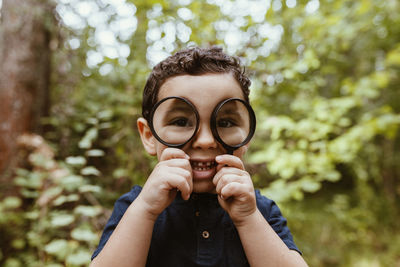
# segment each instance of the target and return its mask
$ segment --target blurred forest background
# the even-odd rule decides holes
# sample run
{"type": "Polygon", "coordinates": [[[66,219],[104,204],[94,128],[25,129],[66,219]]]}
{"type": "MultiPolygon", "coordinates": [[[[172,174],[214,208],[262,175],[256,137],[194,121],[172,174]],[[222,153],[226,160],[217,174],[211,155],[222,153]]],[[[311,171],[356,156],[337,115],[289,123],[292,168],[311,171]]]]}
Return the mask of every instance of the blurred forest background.
{"type": "Polygon", "coordinates": [[[136,129],[136,119],[140,116],[142,89],[152,66],[178,49],[192,45],[220,45],[229,54],[239,55],[252,78],[251,101],[258,119],[257,131],[246,159],[247,167],[256,185],[267,196],[277,201],[288,220],[296,242],[310,266],[400,266],[400,134],[400,2],[396,0],[209,0],[205,1],[181,0],[1,0],[0,38],[0,266],[87,266],[116,199],[136,184],[143,184],[156,161],[144,153],[136,129]]]}

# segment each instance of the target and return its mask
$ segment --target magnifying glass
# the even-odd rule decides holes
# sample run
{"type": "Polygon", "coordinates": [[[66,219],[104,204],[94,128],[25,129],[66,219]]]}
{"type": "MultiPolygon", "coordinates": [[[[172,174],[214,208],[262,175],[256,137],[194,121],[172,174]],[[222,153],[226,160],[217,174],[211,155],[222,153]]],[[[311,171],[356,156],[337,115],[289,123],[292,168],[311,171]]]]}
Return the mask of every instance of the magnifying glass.
{"type": "Polygon", "coordinates": [[[233,154],[233,151],[245,145],[250,141],[254,134],[256,126],[256,119],[254,111],[248,103],[241,99],[237,98],[229,98],[219,103],[215,108],[211,117],[210,123],[213,134],[217,141],[222,144],[227,151],[228,154],[233,154]]]}
{"type": "Polygon", "coordinates": [[[163,99],[154,106],[150,115],[150,129],[157,140],[168,147],[181,148],[193,138],[199,127],[199,115],[193,104],[183,97],[172,96],[163,99]]]}
{"type": "MultiPolygon", "coordinates": [[[[196,134],[199,128],[199,115],[197,110],[193,104],[183,97],[172,96],[163,99],[154,106],[150,115],[150,128],[155,138],[163,144],[169,147],[181,148],[191,140],[196,134]]],[[[250,105],[242,99],[236,98],[229,98],[219,103],[213,111],[210,121],[210,125],[214,138],[226,149],[228,154],[232,154],[235,150],[248,143],[254,135],[256,124],[256,120],[254,112],[250,105]]]]}

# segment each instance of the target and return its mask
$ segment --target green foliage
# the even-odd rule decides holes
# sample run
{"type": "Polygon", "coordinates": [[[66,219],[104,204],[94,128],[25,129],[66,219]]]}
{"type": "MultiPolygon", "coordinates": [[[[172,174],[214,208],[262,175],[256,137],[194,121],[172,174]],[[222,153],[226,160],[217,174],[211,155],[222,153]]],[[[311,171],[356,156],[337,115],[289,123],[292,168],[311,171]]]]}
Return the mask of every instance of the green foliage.
{"type": "Polygon", "coordinates": [[[399,238],[397,226],[398,217],[390,204],[378,197],[364,180],[358,182],[359,191],[330,189],[326,188],[321,189],[320,193],[308,198],[304,201],[289,203],[282,206],[284,212],[287,216],[290,227],[296,242],[300,247],[310,266],[397,266],[400,253],[399,238]]]}
{"type": "Polygon", "coordinates": [[[55,47],[52,80],[52,107],[50,116],[43,121],[48,130],[44,137],[56,150],[54,158],[36,151],[29,155],[29,167],[17,170],[14,179],[16,194],[4,194],[0,203],[0,221],[2,241],[0,263],[6,266],[53,266],[78,266],[87,264],[115,199],[135,184],[143,184],[156,161],[143,151],[135,123],[141,112],[142,89],[151,67],[161,59],[179,49],[191,45],[220,45],[229,53],[240,56],[252,77],[251,101],[257,116],[257,130],[247,157],[248,165],[256,186],[283,206],[296,240],[310,266],[395,266],[399,264],[400,232],[395,226],[399,218],[400,186],[399,182],[400,140],[399,132],[400,116],[399,72],[400,68],[400,6],[397,1],[362,0],[308,1],[252,1],[226,0],[192,1],[188,0],[126,1],[122,9],[106,1],[88,1],[92,12],[80,14],[79,1],[58,2],[59,23],[57,37],[52,43],[55,47]],[[115,42],[101,40],[101,31],[111,28],[115,42]],[[64,15],[73,12],[75,25],[64,15]],[[117,30],[133,24],[122,32],[117,30]]]}
{"type": "MultiPolygon", "coordinates": [[[[398,68],[391,65],[391,55],[397,48],[399,40],[395,35],[382,38],[377,37],[376,32],[381,27],[392,27],[388,31],[398,31],[394,25],[399,19],[392,9],[398,5],[383,5],[378,2],[370,1],[353,2],[347,1],[335,1],[335,3],[322,3],[316,12],[309,14],[301,3],[296,6],[298,13],[294,19],[292,12],[279,12],[280,17],[270,13],[269,21],[283,24],[285,31],[282,41],[285,45],[274,54],[265,59],[252,62],[252,66],[262,79],[253,87],[256,109],[265,110],[258,128],[260,137],[257,141],[256,148],[250,159],[254,163],[266,162],[270,174],[283,178],[275,181],[265,192],[278,200],[283,200],[293,197],[300,200],[303,196],[303,192],[316,192],[323,181],[338,181],[342,175],[336,166],[344,164],[352,168],[362,165],[364,170],[371,162],[359,159],[364,147],[380,136],[390,139],[396,138],[400,121],[398,106],[394,106],[386,100],[388,95],[398,95],[398,68]],[[392,23],[372,27],[370,23],[381,16],[392,19],[392,23]],[[262,138],[269,132],[269,139],[262,138]]],[[[379,153],[379,144],[374,153],[379,153]]]]}
{"type": "Polygon", "coordinates": [[[42,144],[35,152],[30,154],[29,163],[26,169],[16,169],[15,186],[13,190],[15,195],[6,197],[0,202],[0,211],[2,215],[0,221],[0,234],[2,238],[2,254],[6,259],[1,259],[5,266],[60,266],[87,266],[90,261],[91,254],[98,242],[100,233],[102,229],[97,223],[101,220],[106,220],[108,214],[97,200],[99,196],[104,195],[100,186],[93,184],[93,173],[79,174],[79,169],[84,170],[86,161],[84,157],[69,158],[64,162],[55,160],[40,147],[46,148],[46,144],[42,144]]]}

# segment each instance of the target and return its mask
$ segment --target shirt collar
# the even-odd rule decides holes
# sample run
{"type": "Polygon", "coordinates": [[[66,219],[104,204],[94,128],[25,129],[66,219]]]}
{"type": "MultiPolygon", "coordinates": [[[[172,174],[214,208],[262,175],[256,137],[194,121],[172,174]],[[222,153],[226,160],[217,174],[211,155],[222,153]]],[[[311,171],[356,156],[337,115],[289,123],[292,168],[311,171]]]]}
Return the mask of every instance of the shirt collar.
{"type": "Polygon", "coordinates": [[[196,203],[202,205],[202,204],[205,205],[213,204],[217,206],[219,206],[218,200],[217,198],[217,194],[207,193],[192,193],[190,198],[187,201],[183,200],[183,199],[180,193],[178,193],[176,197],[175,202],[180,203],[189,203],[194,204],[196,203]]]}

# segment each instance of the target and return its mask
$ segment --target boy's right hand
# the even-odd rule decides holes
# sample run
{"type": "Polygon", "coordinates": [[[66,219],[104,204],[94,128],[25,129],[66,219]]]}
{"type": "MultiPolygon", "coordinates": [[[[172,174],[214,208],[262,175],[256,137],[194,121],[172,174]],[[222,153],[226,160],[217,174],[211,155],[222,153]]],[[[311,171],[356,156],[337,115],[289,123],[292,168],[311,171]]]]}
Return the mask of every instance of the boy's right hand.
{"type": "Polygon", "coordinates": [[[176,196],[178,190],[180,191],[183,199],[188,200],[192,191],[193,186],[192,179],[192,169],[190,164],[189,157],[184,151],[176,148],[165,148],[161,154],[159,161],[148,178],[141,192],[135,202],[139,201],[139,203],[149,215],[155,220],[162,211],[169,206],[176,196]]]}

